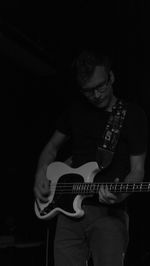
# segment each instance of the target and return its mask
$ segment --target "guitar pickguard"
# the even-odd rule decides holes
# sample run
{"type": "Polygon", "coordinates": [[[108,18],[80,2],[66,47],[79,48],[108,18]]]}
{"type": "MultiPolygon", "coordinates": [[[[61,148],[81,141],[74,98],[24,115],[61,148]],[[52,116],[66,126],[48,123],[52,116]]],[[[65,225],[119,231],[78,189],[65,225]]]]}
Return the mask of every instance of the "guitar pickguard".
{"type": "Polygon", "coordinates": [[[66,212],[74,214],[77,212],[74,210],[73,203],[75,199],[78,194],[73,192],[73,185],[77,183],[84,183],[84,181],[83,177],[78,174],[67,174],[62,176],[61,176],[57,184],[54,197],[51,203],[42,210],[40,214],[41,214],[41,216],[45,215],[49,213],[54,209],[58,208],[62,209],[66,212]]]}

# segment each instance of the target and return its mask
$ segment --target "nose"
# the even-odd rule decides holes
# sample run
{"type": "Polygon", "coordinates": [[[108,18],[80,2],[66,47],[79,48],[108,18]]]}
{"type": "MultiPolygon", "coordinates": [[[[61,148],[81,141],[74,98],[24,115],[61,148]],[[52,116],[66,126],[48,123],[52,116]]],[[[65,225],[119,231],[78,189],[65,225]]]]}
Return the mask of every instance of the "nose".
{"type": "Polygon", "coordinates": [[[99,98],[101,95],[101,93],[99,91],[95,90],[94,89],[94,94],[95,98],[99,98]]]}

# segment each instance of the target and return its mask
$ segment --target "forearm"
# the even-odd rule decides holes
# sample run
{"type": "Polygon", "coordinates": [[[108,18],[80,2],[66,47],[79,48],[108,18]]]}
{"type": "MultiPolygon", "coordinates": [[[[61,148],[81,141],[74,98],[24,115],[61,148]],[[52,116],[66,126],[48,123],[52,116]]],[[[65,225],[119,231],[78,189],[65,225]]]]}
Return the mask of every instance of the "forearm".
{"type": "Polygon", "coordinates": [[[43,168],[45,168],[46,169],[48,165],[54,161],[56,157],[57,153],[58,152],[54,149],[53,148],[51,145],[49,145],[45,147],[40,156],[38,163],[38,167],[37,167],[38,169],[43,168]]]}
{"type": "Polygon", "coordinates": [[[128,175],[125,177],[124,182],[127,183],[133,183],[142,182],[144,177],[144,171],[142,170],[143,171],[139,170],[133,171],[135,170],[131,171],[130,171],[128,175]]]}
{"type": "MultiPolygon", "coordinates": [[[[137,170],[135,171],[130,171],[128,175],[125,177],[124,182],[125,183],[135,183],[142,182],[144,177],[144,171],[139,171],[141,170],[137,171],[137,170]]],[[[126,199],[127,197],[131,195],[131,193],[121,193],[120,197],[121,195],[122,200],[126,199]]]]}
{"type": "Polygon", "coordinates": [[[54,161],[56,159],[57,153],[60,149],[63,143],[66,141],[67,137],[66,135],[62,133],[57,130],[56,130],[52,136],[50,140],[43,150],[40,156],[38,164],[38,170],[42,168],[44,168],[46,170],[48,165],[54,161]]]}

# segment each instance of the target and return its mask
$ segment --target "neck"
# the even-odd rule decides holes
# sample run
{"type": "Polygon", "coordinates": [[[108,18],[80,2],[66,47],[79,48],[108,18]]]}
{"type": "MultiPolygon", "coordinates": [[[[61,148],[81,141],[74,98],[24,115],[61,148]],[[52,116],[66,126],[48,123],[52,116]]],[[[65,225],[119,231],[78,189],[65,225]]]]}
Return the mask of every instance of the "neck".
{"type": "Polygon", "coordinates": [[[112,95],[112,96],[108,105],[106,108],[106,111],[111,112],[112,111],[112,107],[116,104],[117,99],[116,96],[112,95]]]}

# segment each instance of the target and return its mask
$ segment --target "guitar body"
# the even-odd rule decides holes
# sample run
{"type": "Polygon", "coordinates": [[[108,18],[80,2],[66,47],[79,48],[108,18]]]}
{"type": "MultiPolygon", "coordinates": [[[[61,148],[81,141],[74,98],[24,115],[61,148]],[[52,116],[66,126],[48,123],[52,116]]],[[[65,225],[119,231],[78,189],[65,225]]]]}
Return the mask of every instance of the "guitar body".
{"type": "Polygon", "coordinates": [[[48,202],[44,203],[36,199],[35,204],[35,212],[38,218],[46,220],[50,219],[59,213],[63,213],[67,215],[67,216],[80,218],[84,215],[84,211],[81,206],[84,198],[92,195],[82,195],[75,192],[74,187],[77,183],[81,185],[87,183],[93,183],[94,177],[100,170],[96,162],[90,162],[85,164],[78,168],[73,168],[61,162],[53,162],[48,166],[47,171],[47,177],[50,182],[50,187],[51,193],[48,202]]]}
{"type": "Polygon", "coordinates": [[[73,168],[61,162],[53,162],[48,167],[46,176],[50,183],[50,190],[51,192],[47,203],[44,203],[37,199],[35,201],[35,212],[38,218],[45,220],[48,220],[55,216],[58,213],[62,213],[67,215],[67,216],[80,218],[84,215],[84,211],[82,208],[82,202],[85,197],[91,197],[94,193],[98,193],[101,185],[108,188],[110,192],[114,193],[119,192],[123,193],[140,192],[150,192],[150,182],[126,183],[122,182],[114,183],[108,182],[110,183],[102,183],[96,182],[97,177],[100,170],[96,162],[89,162],[83,165],[78,168],[73,168]]]}

